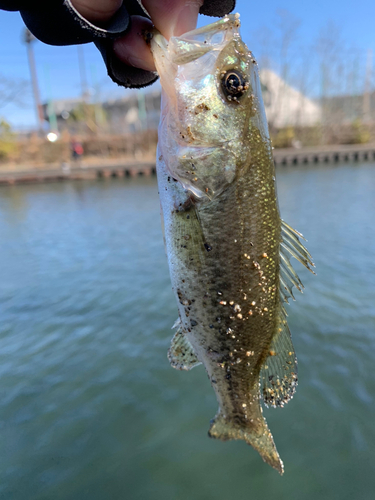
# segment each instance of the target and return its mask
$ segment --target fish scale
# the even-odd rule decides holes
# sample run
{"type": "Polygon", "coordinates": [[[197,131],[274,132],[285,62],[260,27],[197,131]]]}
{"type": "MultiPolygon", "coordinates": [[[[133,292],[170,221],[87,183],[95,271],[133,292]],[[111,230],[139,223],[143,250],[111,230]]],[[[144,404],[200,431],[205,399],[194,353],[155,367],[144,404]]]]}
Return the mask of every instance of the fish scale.
{"type": "Polygon", "coordinates": [[[308,253],[299,241],[299,234],[280,220],[276,195],[274,165],[255,59],[240,38],[238,15],[232,15],[204,28],[200,28],[168,42],[155,32],[151,45],[163,89],[163,104],[159,135],[157,170],[166,248],[172,284],[179,310],[178,330],[172,342],[168,357],[175,368],[188,370],[200,363],[204,365],[219,403],[219,411],[211,425],[209,435],[221,439],[242,439],[255,448],[265,461],[282,473],[283,466],[262,413],[260,399],[273,406],[283,406],[293,395],[297,380],[295,355],[286,321],[283,303],[294,283],[301,283],[290,265],[288,256],[280,259],[280,251],[288,251],[309,267],[312,263],[308,253]],[[228,126],[226,133],[217,126],[220,121],[228,126]]]}

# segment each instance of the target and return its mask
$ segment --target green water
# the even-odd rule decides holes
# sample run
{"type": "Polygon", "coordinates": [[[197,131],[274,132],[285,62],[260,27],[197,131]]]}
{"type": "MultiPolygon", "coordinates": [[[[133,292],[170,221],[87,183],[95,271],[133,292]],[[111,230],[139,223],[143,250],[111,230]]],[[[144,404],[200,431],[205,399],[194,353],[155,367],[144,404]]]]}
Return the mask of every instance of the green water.
{"type": "Polygon", "coordinates": [[[243,442],[220,442],[207,438],[208,423],[218,410],[214,395],[202,366],[189,373],[176,371],[169,367],[166,354],[177,313],[171,290],[161,234],[156,183],[151,179],[4,187],[0,189],[0,494],[2,500],[167,500],[370,499],[375,498],[375,380],[373,376],[375,354],[375,164],[288,168],[278,170],[278,189],[283,219],[304,233],[318,269],[316,278],[296,264],[306,289],[288,309],[290,324],[299,361],[299,386],[295,398],[283,409],[264,410],[286,470],[283,478],[263,462],[257,453],[243,442]]]}

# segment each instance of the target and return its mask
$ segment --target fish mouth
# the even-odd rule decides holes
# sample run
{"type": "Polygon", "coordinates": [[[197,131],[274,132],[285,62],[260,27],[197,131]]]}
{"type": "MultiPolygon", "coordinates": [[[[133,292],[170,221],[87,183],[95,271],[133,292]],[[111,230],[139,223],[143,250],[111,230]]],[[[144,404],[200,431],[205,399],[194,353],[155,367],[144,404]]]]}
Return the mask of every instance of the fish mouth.
{"type": "Polygon", "coordinates": [[[185,39],[189,39],[192,37],[198,37],[202,35],[205,37],[209,36],[209,34],[214,34],[232,27],[240,28],[240,16],[239,12],[234,14],[229,14],[211,24],[204,26],[200,28],[196,28],[178,37],[172,37],[170,38],[185,39]]]}
{"type": "Polygon", "coordinates": [[[239,30],[240,25],[239,14],[229,14],[223,18],[206,26],[192,30],[178,37],[171,37],[169,41],[156,29],[152,32],[151,48],[156,68],[160,78],[163,89],[168,95],[174,95],[173,82],[176,77],[180,67],[190,62],[195,61],[206,54],[220,52],[228,42],[235,39],[241,41],[239,30]]]}
{"type": "Polygon", "coordinates": [[[219,20],[209,25],[189,31],[182,35],[177,37],[171,37],[169,42],[155,29],[151,44],[154,57],[158,59],[157,53],[162,51],[162,57],[167,57],[170,63],[174,65],[179,65],[194,61],[212,50],[214,50],[229,38],[240,36],[238,30],[240,26],[240,16],[237,12],[236,14],[230,14],[219,20]]]}
{"type": "Polygon", "coordinates": [[[172,56],[173,63],[178,64],[185,64],[195,60],[224,42],[228,35],[229,30],[236,30],[240,27],[239,14],[231,14],[205,27],[195,29],[180,36],[171,38],[169,50],[172,56]]]}

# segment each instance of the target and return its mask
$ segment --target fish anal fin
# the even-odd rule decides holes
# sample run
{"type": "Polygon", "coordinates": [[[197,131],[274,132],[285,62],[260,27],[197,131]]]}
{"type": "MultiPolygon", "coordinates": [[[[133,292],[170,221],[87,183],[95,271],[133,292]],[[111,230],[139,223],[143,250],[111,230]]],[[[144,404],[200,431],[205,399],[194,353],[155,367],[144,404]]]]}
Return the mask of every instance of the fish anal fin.
{"type": "Polygon", "coordinates": [[[170,348],[168,352],[168,358],[172,367],[179,370],[190,370],[201,363],[198,359],[194,351],[192,346],[189,341],[186,337],[183,331],[182,326],[180,326],[172,339],[170,348]]]}
{"type": "Polygon", "coordinates": [[[294,395],[298,381],[297,359],[295,353],[288,325],[286,320],[285,309],[281,307],[277,324],[277,330],[271,344],[269,355],[261,369],[260,377],[261,392],[265,405],[275,407],[283,407],[294,395]]]}
{"type": "Polygon", "coordinates": [[[253,447],[261,456],[264,461],[278,471],[282,475],[284,471],[283,463],[277,451],[272,435],[262,414],[259,411],[259,417],[253,420],[253,423],[249,422],[243,422],[243,425],[235,422],[227,418],[219,411],[212,423],[209,432],[210,437],[222,440],[242,440],[253,447]]]}

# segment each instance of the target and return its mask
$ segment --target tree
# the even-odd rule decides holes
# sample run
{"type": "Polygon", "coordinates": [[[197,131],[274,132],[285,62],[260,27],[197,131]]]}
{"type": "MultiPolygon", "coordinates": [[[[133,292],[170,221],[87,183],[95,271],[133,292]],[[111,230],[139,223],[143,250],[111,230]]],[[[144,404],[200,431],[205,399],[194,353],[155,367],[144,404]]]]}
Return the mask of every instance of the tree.
{"type": "Polygon", "coordinates": [[[12,103],[21,106],[25,105],[25,101],[28,97],[29,85],[28,81],[24,79],[17,79],[9,77],[3,74],[0,74],[0,108],[5,107],[7,104],[12,103]]]}
{"type": "Polygon", "coordinates": [[[0,161],[9,159],[10,155],[16,150],[16,145],[14,141],[14,136],[12,132],[10,124],[4,119],[0,117],[0,161]]]}

